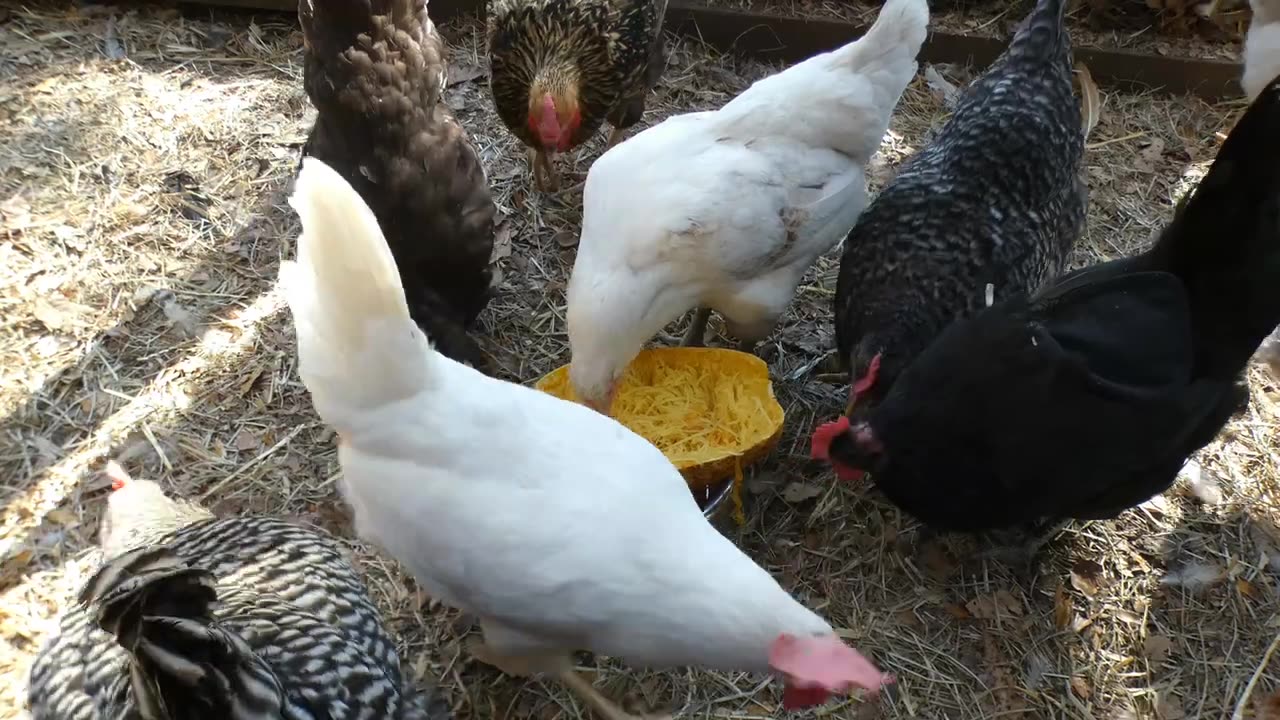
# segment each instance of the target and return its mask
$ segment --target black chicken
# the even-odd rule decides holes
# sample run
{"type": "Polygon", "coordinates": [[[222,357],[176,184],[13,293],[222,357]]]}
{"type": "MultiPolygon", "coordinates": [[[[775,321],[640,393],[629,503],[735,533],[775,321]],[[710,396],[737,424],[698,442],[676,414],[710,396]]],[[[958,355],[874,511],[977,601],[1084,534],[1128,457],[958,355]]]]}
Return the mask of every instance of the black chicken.
{"type": "Polygon", "coordinates": [[[1252,354],[1280,320],[1280,78],[1249,107],[1223,145],[1210,171],[1150,249],[1140,255],[1078,270],[1030,299],[1016,295],[950,327],[901,374],[885,399],[857,422],[844,418],[819,428],[813,438],[813,456],[832,461],[841,477],[856,477],[868,470],[887,498],[936,530],[979,531],[1112,517],[1168,488],[1188,456],[1212,440],[1232,415],[1246,407],[1248,394],[1243,372],[1252,354]]]}
{"type": "Polygon", "coordinates": [[[335,540],[320,532],[266,516],[217,519],[198,506],[168,499],[156,484],[127,477],[117,466],[108,471],[116,479],[102,528],[104,564],[86,584],[76,605],[62,617],[60,632],[41,651],[30,672],[29,703],[33,720],[93,720],[145,718],[151,720],[278,720],[310,718],[350,720],[447,720],[451,715],[439,695],[419,693],[403,680],[395,648],[360,580],[335,540]]]}
{"type": "Polygon", "coordinates": [[[983,309],[986,285],[992,284],[997,295],[1033,292],[1061,273],[1086,220],[1087,190],[1080,175],[1084,136],[1080,104],[1073,93],[1070,41],[1062,20],[1066,0],[1039,0],[1001,57],[964,93],[951,117],[926,148],[910,158],[861,215],[845,241],[834,304],[838,359],[852,381],[848,407],[870,408],[884,397],[898,375],[952,320],[983,309]]]}
{"type": "Polygon", "coordinates": [[[455,360],[489,371],[489,361],[467,331],[490,300],[495,209],[479,157],[442,97],[446,84],[446,48],[427,13],[425,0],[299,0],[299,13],[305,40],[304,85],[318,115],[302,153],[317,157],[342,175],[356,189],[375,214],[399,268],[412,316],[441,352],[455,360]]]}

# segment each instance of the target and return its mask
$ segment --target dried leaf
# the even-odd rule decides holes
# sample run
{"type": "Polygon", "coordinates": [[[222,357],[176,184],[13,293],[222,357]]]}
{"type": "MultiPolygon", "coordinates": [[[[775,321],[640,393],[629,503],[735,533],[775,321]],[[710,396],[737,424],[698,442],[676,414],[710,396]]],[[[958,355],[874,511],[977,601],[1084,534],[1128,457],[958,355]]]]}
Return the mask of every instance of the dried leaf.
{"type": "Polygon", "coordinates": [[[1186,716],[1181,700],[1171,692],[1167,691],[1163,691],[1158,693],[1155,705],[1155,710],[1158,720],[1183,720],[1186,716]]]}
{"type": "Polygon", "coordinates": [[[241,451],[248,451],[260,447],[261,443],[258,438],[248,431],[241,431],[237,436],[234,444],[237,449],[241,451]]]}
{"type": "Polygon", "coordinates": [[[447,87],[452,87],[456,85],[471,81],[485,76],[485,71],[482,67],[468,64],[469,65],[451,65],[448,70],[447,83],[447,87]]]}
{"type": "Polygon", "coordinates": [[[1018,617],[1023,615],[1024,611],[1024,607],[1022,601],[1007,590],[998,590],[994,597],[1000,608],[1006,613],[1018,617]]]}
{"type": "Polygon", "coordinates": [[[1170,654],[1174,646],[1171,639],[1162,635],[1151,635],[1146,638],[1143,647],[1144,653],[1152,663],[1157,665],[1163,662],[1170,654]]]}
{"type": "Polygon", "coordinates": [[[790,503],[797,503],[814,498],[822,493],[822,489],[814,484],[795,481],[789,483],[783,491],[782,495],[784,500],[790,503]]]}
{"type": "Polygon", "coordinates": [[[933,95],[948,109],[952,109],[957,102],[959,91],[956,86],[944,78],[934,65],[930,64],[925,71],[925,79],[933,95]]]}
{"type": "Polygon", "coordinates": [[[1140,172],[1147,173],[1153,173],[1162,157],[1165,145],[1163,140],[1159,138],[1152,138],[1151,142],[1139,152],[1138,156],[1134,160],[1134,168],[1140,172]]]}
{"type": "Polygon", "coordinates": [[[905,609],[895,613],[895,617],[899,625],[916,629],[924,627],[924,624],[912,609],[905,609]]]}
{"type": "Polygon", "coordinates": [[[511,239],[513,231],[513,224],[507,218],[503,218],[498,224],[495,230],[494,241],[490,262],[495,262],[499,260],[510,256],[512,251],[512,244],[511,239]]]}
{"type": "Polygon", "coordinates": [[[1278,690],[1263,696],[1256,701],[1256,720],[1280,720],[1280,690],[1278,690]]]}
{"type": "Polygon", "coordinates": [[[56,508],[46,513],[45,518],[49,521],[62,526],[71,527],[79,524],[78,518],[70,511],[64,508],[56,508]]]}
{"type": "Polygon", "coordinates": [[[955,572],[957,568],[953,560],[939,542],[927,542],[921,550],[921,557],[926,573],[932,578],[939,581],[944,581],[950,578],[955,572]]]}
{"type": "Polygon", "coordinates": [[[55,331],[62,329],[67,324],[66,317],[61,309],[48,299],[44,298],[37,298],[33,304],[33,315],[50,330],[55,331]]]}
{"type": "Polygon", "coordinates": [[[1254,585],[1244,578],[1237,578],[1235,585],[1238,592],[1244,596],[1253,599],[1257,599],[1259,595],[1258,591],[1254,585]]]}
{"type": "Polygon", "coordinates": [[[556,243],[562,248],[568,248],[576,246],[578,243],[579,239],[577,235],[571,232],[562,230],[557,232],[553,237],[556,243]]]}
{"type": "Polygon", "coordinates": [[[1088,701],[1092,694],[1092,688],[1085,678],[1078,676],[1073,676],[1070,680],[1070,685],[1073,692],[1076,696],[1083,700],[1088,701]]]}
{"type": "Polygon", "coordinates": [[[1055,593],[1054,608],[1054,622],[1056,627],[1063,630],[1067,629],[1071,621],[1072,607],[1070,596],[1064,585],[1059,585],[1055,593]]]}
{"type": "Polygon", "coordinates": [[[1074,562],[1070,572],[1070,580],[1073,587],[1087,597],[1092,599],[1099,593],[1101,585],[1102,567],[1099,563],[1086,559],[1081,559],[1074,562]]]}
{"type": "Polygon", "coordinates": [[[973,616],[965,607],[955,603],[948,603],[943,606],[943,609],[955,619],[958,620],[970,620],[973,616]]]}

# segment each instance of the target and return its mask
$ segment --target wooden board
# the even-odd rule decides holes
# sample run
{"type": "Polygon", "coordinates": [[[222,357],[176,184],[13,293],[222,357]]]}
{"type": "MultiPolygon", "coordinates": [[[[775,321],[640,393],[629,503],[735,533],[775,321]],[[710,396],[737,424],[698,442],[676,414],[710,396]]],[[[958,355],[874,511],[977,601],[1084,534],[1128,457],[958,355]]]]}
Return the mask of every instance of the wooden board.
{"type": "MultiPolygon", "coordinates": [[[[793,62],[833,49],[865,33],[867,27],[837,20],[805,19],[717,8],[689,0],[671,0],[665,21],[669,30],[696,37],[721,50],[739,52],[764,59],[793,62]]],[[[1088,67],[1094,80],[1101,85],[1130,90],[1158,89],[1177,94],[1192,93],[1208,100],[1242,96],[1239,80],[1242,70],[1241,64],[1217,60],[1167,57],[1116,49],[1078,47],[1073,50],[1074,58],[1088,67]]],[[[961,35],[940,31],[931,31],[920,56],[923,62],[972,64],[980,69],[992,62],[1005,48],[1007,41],[1002,39],[961,35]]]]}
{"type": "MultiPolygon", "coordinates": [[[[178,0],[183,4],[227,7],[276,11],[296,13],[299,0],[178,0]]],[[[433,21],[441,22],[456,15],[479,12],[483,15],[485,4],[482,0],[428,0],[429,13],[433,21]]]]}
{"type": "MultiPolygon", "coordinates": [[[[713,7],[696,0],[670,0],[665,23],[668,30],[699,38],[722,51],[737,52],[769,60],[794,62],[839,46],[865,33],[866,26],[837,20],[805,19],[713,7]]],[[[1191,93],[1210,101],[1242,96],[1239,80],[1242,69],[1239,63],[1217,60],[1168,57],[1115,49],[1080,47],[1074,50],[1075,59],[1087,65],[1095,81],[1101,85],[1127,90],[1162,90],[1176,94],[1191,93]]],[[[994,60],[1005,47],[1006,40],[932,31],[920,55],[923,62],[972,64],[980,68],[994,60]]],[[[484,12],[485,0],[428,0],[432,18],[440,22],[456,14],[484,12]]],[[[186,0],[193,3],[296,12],[297,0],[186,0]]]]}

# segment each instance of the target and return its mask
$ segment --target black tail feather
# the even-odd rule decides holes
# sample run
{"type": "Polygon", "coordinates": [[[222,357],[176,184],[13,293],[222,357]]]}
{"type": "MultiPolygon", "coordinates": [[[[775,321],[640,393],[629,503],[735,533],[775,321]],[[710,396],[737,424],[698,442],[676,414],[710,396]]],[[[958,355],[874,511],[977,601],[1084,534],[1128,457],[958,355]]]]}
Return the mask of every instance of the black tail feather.
{"type": "Polygon", "coordinates": [[[1147,256],[1151,266],[1178,274],[1189,287],[1203,372],[1223,377],[1237,373],[1269,333],[1280,323],[1280,78],[1276,79],[1258,96],[1229,133],[1206,177],[1179,205],[1174,218],[1147,256]]]}
{"type": "Polygon", "coordinates": [[[218,600],[213,577],[207,571],[189,566],[166,546],[137,549],[107,562],[84,587],[79,602],[96,607],[96,624],[115,637],[131,657],[130,673],[132,694],[144,717],[167,718],[240,720],[278,718],[284,695],[271,671],[238,636],[223,630],[213,622],[213,605],[218,600]]]}

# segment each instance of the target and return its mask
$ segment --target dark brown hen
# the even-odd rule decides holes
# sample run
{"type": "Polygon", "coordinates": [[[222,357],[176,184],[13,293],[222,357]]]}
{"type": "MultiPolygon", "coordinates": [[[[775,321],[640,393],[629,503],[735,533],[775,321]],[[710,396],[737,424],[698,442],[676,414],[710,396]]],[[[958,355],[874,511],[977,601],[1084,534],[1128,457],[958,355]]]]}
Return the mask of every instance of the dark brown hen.
{"type": "Polygon", "coordinates": [[[1188,456],[1213,440],[1231,416],[1246,406],[1248,394],[1243,372],[1256,349],[1280,320],[1280,80],[1276,80],[1260,95],[1231,132],[1209,172],[1148,252],[1073,272],[1031,298],[1019,294],[952,325],[902,373],[883,401],[858,422],[843,418],[814,432],[814,456],[831,460],[843,477],[855,477],[866,469],[889,499],[936,529],[982,531],[1076,519],[1108,519],[1168,488],[1188,456]]]}
{"type": "Polygon", "coordinates": [[[665,68],[665,45],[661,30],[667,0],[491,0],[488,12],[488,40],[491,70],[491,89],[497,113],[508,129],[530,149],[535,183],[539,189],[556,189],[560,182],[553,164],[553,154],[575,148],[595,134],[606,119],[614,128],[608,143],[610,147],[620,141],[623,131],[639,122],[643,114],[647,94],[656,84],[665,68]]]}
{"type": "Polygon", "coordinates": [[[481,163],[465,132],[441,98],[446,82],[446,53],[444,43],[427,14],[425,0],[300,0],[299,13],[306,43],[304,73],[305,90],[319,113],[302,154],[319,158],[342,175],[357,190],[375,214],[398,265],[412,317],[445,355],[485,370],[489,362],[467,331],[489,301],[492,272],[490,265],[496,212],[481,163]]]}

